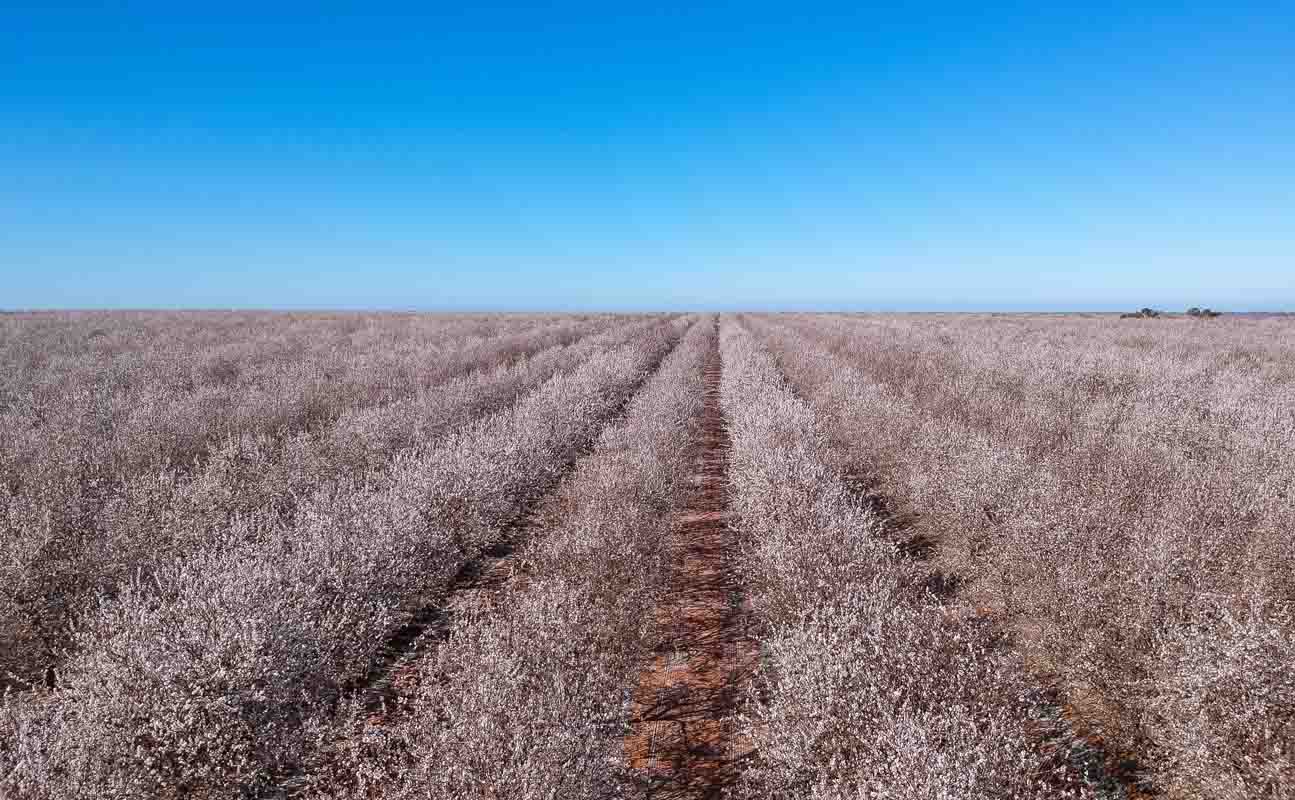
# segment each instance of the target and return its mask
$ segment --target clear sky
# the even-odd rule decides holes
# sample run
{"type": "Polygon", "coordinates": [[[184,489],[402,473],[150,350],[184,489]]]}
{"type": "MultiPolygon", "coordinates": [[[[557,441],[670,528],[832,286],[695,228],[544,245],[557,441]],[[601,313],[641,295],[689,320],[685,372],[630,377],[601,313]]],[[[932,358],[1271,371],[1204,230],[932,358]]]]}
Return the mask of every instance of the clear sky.
{"type": "Polygon", "coordinates": [[[1295,4],[1243,2],[1211,5],[1098,3],[840,4],[446,4],[134,3],[6,5],[0,15],[0,307],[361,307],[449,309],[837,308],[856,309],[1121,309],[1146,305],[1295,310],[1295,4]]]}

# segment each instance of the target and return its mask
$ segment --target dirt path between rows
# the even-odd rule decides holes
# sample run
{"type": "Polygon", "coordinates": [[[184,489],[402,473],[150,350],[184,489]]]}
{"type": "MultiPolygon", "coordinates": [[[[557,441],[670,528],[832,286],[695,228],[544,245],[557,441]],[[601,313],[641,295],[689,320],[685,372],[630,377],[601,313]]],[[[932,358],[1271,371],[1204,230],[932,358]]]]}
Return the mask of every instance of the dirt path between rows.
{"type": "Polygon", "coordinates": [[[720,406],[721,363],[717,345],[705,366],[705,399],[691,492],[675,522],[668,545],[672,559],[670,584],[656,615],[663,634],[656,655],[641,675],[633,697],[631,729],[623,744],[628,766],[652,798],[718,798],[735,782],[742,762],[750,755],[749,746],[738,740],[732,718],[757,660],[757,644],[749,632],[750,616],[745,609],[736,561],[737,544],[729,523],[727,480],[729,439],[720,406]]]}

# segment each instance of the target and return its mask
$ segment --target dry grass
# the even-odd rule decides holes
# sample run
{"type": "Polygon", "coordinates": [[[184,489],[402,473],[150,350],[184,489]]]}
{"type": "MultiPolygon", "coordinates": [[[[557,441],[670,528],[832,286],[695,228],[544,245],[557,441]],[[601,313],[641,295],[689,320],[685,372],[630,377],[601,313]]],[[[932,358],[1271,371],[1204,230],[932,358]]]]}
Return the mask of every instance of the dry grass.
{"type": "Polygon", "coordinates": [[[623,768],[621,742],[631,723],[631,690],[643,665],[651,658],[661,634],[653,613],[671,581],[666,545],[672,531],[673,514],[688,491],[694,437],[701,422],[703,369],[715,341],[712,324],[695,325],[680,345],[559,487],[511,560],[518,572],[486,602],[458,613],[443,642],[428,642],[416,665],[415,689],[391,719],[360,716],[324,767],[309,777],[305,796],[344,798],[604,798],[637,792],[638,777],[623,768]]]}
{"type": "Polygon", "coordinates": [[[746,534],[746,562],[756,610],[763,620],[764,670],[744,717],[758,756],[745,776],[745,795],[755,798],[1054,798],[1089,794],[1063,762],[1041,751],[1031,739],[1036,704],[1017,666],[994,647],[993,631],[975,621],[952,617],[925,589],[921,573],[886,536],[885,521],[856,495],[833,460],[832,447],[813,410],[792,394],[767,351],[734,323],[724,330],[725,407],[731,422],[733,503],[746,534]]]}
{"type": "Polygon", "coordinates": [[[202,546],[165,554],[80,615],[55,690],[30,692],[6,702],[0,720],[0,769],[7,794],[24,797],[232,796],[259,789],[299,762],[315,729],[329,718],[349,679],[364,672],[387,636],[411,612],[410,602],[432,596],[529,501],[555,480],[583,443],[589,441],[679,338],[680,325],[660,322],[623,345],[599,347],[567,372],[553,376],[513,404],[445,436],[393,453],[389,467],[314,486],[285,519],[275,507],[258,506],[213,528],[202,546]]]}
{"type": "Polygon", "coordinates": [[[990,798],[1125,797],[1137,778],[1150,793],[1193,800],[1295,798],[1295,323],[1275,318],[768,315],[704,318],[130,313],[0,316],[0,672],[0,795],[7,798],[282,797],[604,798],[666,791],[757,798],[990,798]],[[707,742],[670,748],[672,785],[644,773],[642,709],[659,695],[680,701],[707,742]],[[759,645],[754,677],[730,681],[733,594],[745,595],[741,639],[759,645]],[[516,545],[489,592],[460,590],[505,540],[516,545]],[[725,641],[672,656],[681,631],[725,641]],[[439,616],[444,623],[392,650],[415,620],[439,616]],[[377,711],[368,685],[377,676],[395,704],[377,711]]]}
{"type": "Polygon", "coordinates": [[[1159,788],[1181,798],[1291,797],[1295,789],[1295,685],[1288,667],[1295,659],[1291,604],[1295,597],[1295,350],[1291,322],[1280,320],[1160,320],[1153,329],[1109,318],[868,317],[763,318],[753,322],[845,448],[837,454],[867,472],[877,489],[918,520],[913,532],[938,541],[941,566],[963,577],[963,602],[990,614],[1043,676],[1052,678],[1112,748],[1137,755],[1159,788]]]}
{"type": "Polygon", "coordinates": [[[24,326],[7,319],[14,336],[4,341],[3,354],[15,366],[38,360],[42,369],[6,372],[9,402],[0,412],[0,552],[0,685],[49,682],[69,645],[68,626],[97,592],[109,592],[162,551],[205,543],[238,514],[291,514],[297,498],[340,476],[381,466],[391,455],[474,415],[492,410],[593,351],[575,342],[609,326],[607,321],[298,317],[267,315],[93,315],[37,316],[24,326]]]}

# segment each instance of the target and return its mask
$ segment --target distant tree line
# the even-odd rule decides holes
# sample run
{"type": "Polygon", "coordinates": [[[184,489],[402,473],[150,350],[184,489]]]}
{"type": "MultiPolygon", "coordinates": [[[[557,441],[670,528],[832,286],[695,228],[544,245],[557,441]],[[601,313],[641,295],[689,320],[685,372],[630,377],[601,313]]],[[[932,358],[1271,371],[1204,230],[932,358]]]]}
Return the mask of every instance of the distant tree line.
{"type": "MultiPolygon", "coordinates": [[[[1153,308],[1145,307],[1136,312],[1120,314],[1122,319],[1159,318],[1163,313],[1153,308]]],[[[1198,318],[1213,318],[1218,316],[1222,313],[1208,308],[1191,307],[1185,312],[1187,316],[1198,318]]]]}

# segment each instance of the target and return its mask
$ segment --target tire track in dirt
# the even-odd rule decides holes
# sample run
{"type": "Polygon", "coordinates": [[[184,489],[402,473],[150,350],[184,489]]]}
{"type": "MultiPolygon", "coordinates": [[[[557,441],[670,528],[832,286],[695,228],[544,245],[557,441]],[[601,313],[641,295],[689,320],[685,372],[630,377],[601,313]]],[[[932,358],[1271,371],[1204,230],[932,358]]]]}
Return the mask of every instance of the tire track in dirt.
{"type": "Polygon", "coordinates": [[[662,634],[656,655],[641,675],[632,699],[630,731],[622,744],[631,775],[654,798],[719,798],[733,785],[751,748],[737,739],[733,717],[756,664],[759,650],[749,631],[750,617],[745,608],[736,558],[736,541],[729,524],[727,477],[729,438],[720,406],[721,363],[717,342],[705,368],[705,402],[690,496],[675,521],[670,539],[671,582],[656,615],[662,634]]]}

